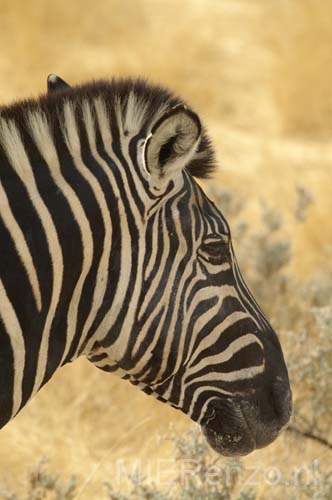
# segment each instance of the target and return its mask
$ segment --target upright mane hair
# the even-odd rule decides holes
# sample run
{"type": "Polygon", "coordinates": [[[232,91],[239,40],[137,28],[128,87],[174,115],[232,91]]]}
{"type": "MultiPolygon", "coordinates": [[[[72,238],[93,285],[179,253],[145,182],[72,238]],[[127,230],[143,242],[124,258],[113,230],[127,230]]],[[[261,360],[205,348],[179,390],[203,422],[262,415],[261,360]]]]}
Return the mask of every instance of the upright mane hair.
{"type": "MultiPolygon", "coordinates": [[[[40,111],[44,113],[51,124],[55,122],[62,110],[65,103],[70,102],[75,108],[85,101],[91,102],[97,98],[101,99],[105,105],[112,124],[113,120],[118,120],[116,113],[116,106],[121,112],[123,118],[131,105],[132,116],[136,116],[140,123],[142,134],[161,112],[166,112],[178,105],[189,107],[182,99],[172,93],[164,87],[153,85],[142,79],[122,78],[124,79],[100,80],[62,89],[58,91],[42,95],[35,99],[29,99],[18,101],[11,105],[0,107],[0,118],[13,121],[21,129],[26,127],[25,116],[28,111],[36,112],[40,111]]],[[[191,175],[197,178],[208,178],[215,169],[215,158],[214,151],[205,129],[203,127],[200,143],[195,155],[187,167],[191,175]]]]}

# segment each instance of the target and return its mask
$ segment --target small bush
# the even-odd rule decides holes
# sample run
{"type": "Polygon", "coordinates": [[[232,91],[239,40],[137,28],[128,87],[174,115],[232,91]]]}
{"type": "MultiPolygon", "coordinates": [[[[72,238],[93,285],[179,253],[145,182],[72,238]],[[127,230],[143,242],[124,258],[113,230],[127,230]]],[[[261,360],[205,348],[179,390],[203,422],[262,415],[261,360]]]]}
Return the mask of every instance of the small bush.
{"type": "Polygon", "coordinates": [[[238,493],[234,492],[242,475],[242,465],[239,459],[226,459],[211,451],[199,429],[193,429],[183,436],[169,436],[174,445],[174,450],[177,469],[177,476],[173,482],[171,491],[165,491],[165,488],[146,484],[144,478],[135,476],[128,477],[133,485],[131,491],[126,495],[116,492],[109,481],[105,484],[110,500],[133,500],[137,499],[148,500],[242,500],[256,500],[256,493],[250,488],[245,488],[238,493]]]}
{"type": "Polygon", "coordinates": [[[77,494],[77,481],[73,475],[68,481],[64,481],[58,476],[48,471],[47,466],[48,459],[42,458],[38,463],[31,471],[28,475],[26,486],[27,492],[21,495],[15,493],[0,489],[0,499],[7,500],[43,500],[47,498],[49,500],[74,500],[77,494]]]}

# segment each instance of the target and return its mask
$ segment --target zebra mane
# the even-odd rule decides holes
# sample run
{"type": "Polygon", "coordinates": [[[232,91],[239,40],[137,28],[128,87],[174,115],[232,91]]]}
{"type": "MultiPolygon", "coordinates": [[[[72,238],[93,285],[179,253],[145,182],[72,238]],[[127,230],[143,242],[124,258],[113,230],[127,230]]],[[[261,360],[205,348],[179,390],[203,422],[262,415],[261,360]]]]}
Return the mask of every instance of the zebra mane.
{"type": "MultiPolygon", "coordinates": [[[[106,107],[108,113],[111,118],[117,120],[121,119],[122,125],[126,126],[126,122],[135,121],[142,131],[157,119],[163,113],[180,104],[190,108],[183,100],[173,94],[167,89],[160,86],[153,85],[142,79],[122,78],[124,79],[100,80],[67,88],[43,95],[35,99],[29,99],[15,102],[11,105],[0,107],[0,117],[5,120],[12,120],[20,130],[27,128],[24,121],[28,112],[43,112],[51,123],[55,123],[66,102],[78,107],[84,102],[92,102],[96,99],[100,99],[106,107]],[[120,109],[120,115],[116,111],[120,109]]],[[[215,168],[215,158],[214,151],[205,129],[202,128],[201,140],[195,155],[187,167],[190,174],[198,178],[208,178],[215,168]]]]}

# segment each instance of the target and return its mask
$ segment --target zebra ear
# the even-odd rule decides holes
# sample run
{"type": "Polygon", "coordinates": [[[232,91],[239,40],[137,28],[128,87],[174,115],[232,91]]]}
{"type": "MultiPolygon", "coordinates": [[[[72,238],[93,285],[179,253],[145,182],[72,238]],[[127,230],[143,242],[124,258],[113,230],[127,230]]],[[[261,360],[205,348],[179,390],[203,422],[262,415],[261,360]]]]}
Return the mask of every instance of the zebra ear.
{"type": "Polygon", "coordinates": [[[67,88],[70,88],[70,85],[68,84],[62,79],[58,76],[54,74],[50,74],[47,78],[47,89],[48,93],[51,93],[63,90],[67,88]]]}
{"type": "Polygon", "coordinates": [[[173,177],[175,173],[180,171],[188,165],[194,155],[199,144],[201,133],[201,124],[197,115],[182,104],[173,108],[159,119],[154,125],[145,147],[145,167],[151,175],[157,182],[162,183],[168,181],[173,177]]]}

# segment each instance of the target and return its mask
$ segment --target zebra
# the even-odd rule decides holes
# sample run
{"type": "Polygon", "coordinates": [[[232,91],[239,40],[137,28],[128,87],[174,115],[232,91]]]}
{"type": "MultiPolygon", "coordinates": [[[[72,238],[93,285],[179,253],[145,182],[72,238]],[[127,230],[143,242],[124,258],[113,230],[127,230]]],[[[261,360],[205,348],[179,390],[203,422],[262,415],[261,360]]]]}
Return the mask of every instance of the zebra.
{"type": "Polygon", "coordinates": [[[277,335],[245,284],[234,254],[229,226],[221,212],[206,195],[195,178],[204,179],[214,171],[216,163],[214,149],[201,120],[188,104],[167,89],[140,79],[127,78],[95,81],[71,87],[57,75],[49,75],[47,94],[0,107],[0,428],[8,423],[49,380],[58,368],[83,355],[98,368],[128,380],[146,393],[183,412],[200,425],[209,445],[219,453],[228,456],[247,454],[274,441],[288,423],[291,413],[291,393],[287,369],[277,335]]]}

